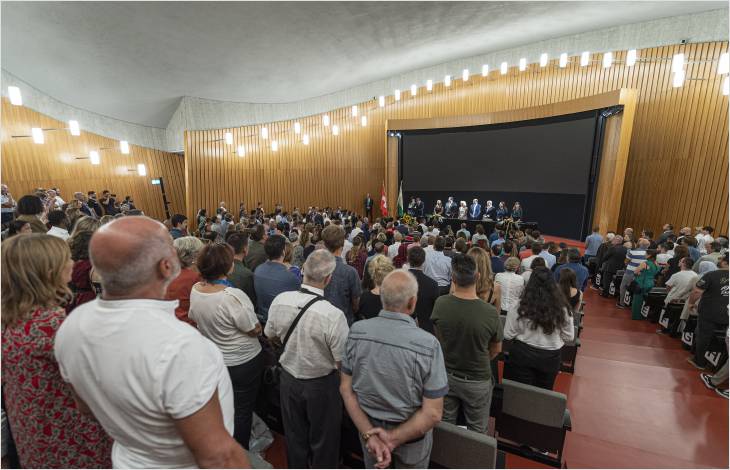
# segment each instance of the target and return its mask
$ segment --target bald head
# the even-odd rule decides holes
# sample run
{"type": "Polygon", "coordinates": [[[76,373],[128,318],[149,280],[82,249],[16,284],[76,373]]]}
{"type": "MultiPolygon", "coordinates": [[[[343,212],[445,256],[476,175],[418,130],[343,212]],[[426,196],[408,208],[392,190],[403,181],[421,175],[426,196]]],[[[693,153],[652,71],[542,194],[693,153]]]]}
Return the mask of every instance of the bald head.
{"type": "Polygon", "coordinates": [[[406,270],[400,269],[391,272],[384,278],[380,288],[380,292],[383,308],[390,311],[411,314],[415,309],[418,291],[418,284],[414,275],[406,270]]]}
{"type": "Polygon", "coordinates": [[[113,298],[163,298],[168,284],[179,274],[180,264],[169,233],[161,223],[144,216],[140,217],[123,217],[105,225],[95,232],[89,246],[90,258],[95,269],[101,275],[104,295],[113,298]]]}

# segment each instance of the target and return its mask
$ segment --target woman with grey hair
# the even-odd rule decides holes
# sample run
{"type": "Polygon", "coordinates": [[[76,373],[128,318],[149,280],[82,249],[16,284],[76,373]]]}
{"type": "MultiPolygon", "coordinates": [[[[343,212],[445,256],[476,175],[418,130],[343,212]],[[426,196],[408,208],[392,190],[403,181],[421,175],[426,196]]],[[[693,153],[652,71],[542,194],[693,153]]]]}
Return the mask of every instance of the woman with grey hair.
{"type": "Polygon", "coordinates": [[[175,314],[179,320],[186,322],[196,328],[196,322],[188,317],[190,302],[190,296],[193,285],[202,280],[195,263],[199,252],[204,246],[203,242],[196,237],[190,236],[185,236],[174,240],[173,245],[177,252],[181,265],[181,270],[179,275],[176,279],[172,281],[168,287],[166,295],[166,300],[178,300],[179,303],[175,310],[175,314]]]}
{"type": "Polygon", "coordinates": [[[525,285],[525,281],[523,277],[517,274],[520,264],[520,260],[515,257],[511,257],[506,260],[504,265],[505,271],[497,274],[495,277],[495,283],[500,286],[501,296],[501,309],[504,315],[505,313],[518,305],[525,285]]]}

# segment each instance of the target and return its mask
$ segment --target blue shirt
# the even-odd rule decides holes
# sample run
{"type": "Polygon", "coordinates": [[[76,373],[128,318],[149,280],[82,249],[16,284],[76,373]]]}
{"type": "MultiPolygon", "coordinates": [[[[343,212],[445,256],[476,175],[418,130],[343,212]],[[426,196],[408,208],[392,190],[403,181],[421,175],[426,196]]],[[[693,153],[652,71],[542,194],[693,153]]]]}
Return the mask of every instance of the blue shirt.
{"type": "Polygon", "coordinates": [[[554,266],[557,260],[556,256],[551,254],[548,251],[544,250],[537,255],[545,259],[547,267],[550,269],[554,266]]]}
{"type": "Polygon", "coordinates": [[[299,290],[301,283],[298,277],[287,269],[287,267],[280,263],[268,261],[257,266],[254,272],[254,289],[256,293],[257,307],[257,314],[263,324],[267,321],[269,307],[276,296],[283,292],[299,290]]]}
{"type": "Polygon", "coordinates": [[[493,247],[497,245],[502,245],[505,241],[506,240],[502,238],[498,238],[492,242],[490,246],[493,247]]]}
{"type": "Polygon", "coordinates": [[[496,256],[492,256],[491,258],[491,262],[492,272],[495,274],[500,273],[505,271],[504,267],[504,263],[500,257],[496,256]]]}
{"type": "Polygon", "coordinates": [[[344,312],[348,322],[348,325],[352,325],[355,313],[352,306],[352,299],[361,297],[361,289],[360,280],[356,269],[346,264],[340,256],[335,256],[336,265],[331,277],[330,283],[326,287],[324,291],[324,297],[336,307],[344,312]]]}
{"type": "Polygon", "coordinates": [[[603,242],[603,238],[598,232],[594,232],[586,238],[585,243],[585,255],[590,256],[595,256],[600,246],[603,242]]]}
{"type": "Polygon", "coordinates": [[[177,228],[173,228],[170,230],[170,234],[173,239],[173,240],[183,237],[184,235],[181,229],[177,228]]]}
{"type": "Polygon", "coordinates": [[[577,283],[577,287],[583,292],[587,286],[587,281],[589,277],[589,273],[587,268],[583,265],[579,263],[567,263],[557,267],[554,273],[554,278],[557,283],[560,277],[560,271],[567,268],[572,269],[576,275],[577,283]]]}

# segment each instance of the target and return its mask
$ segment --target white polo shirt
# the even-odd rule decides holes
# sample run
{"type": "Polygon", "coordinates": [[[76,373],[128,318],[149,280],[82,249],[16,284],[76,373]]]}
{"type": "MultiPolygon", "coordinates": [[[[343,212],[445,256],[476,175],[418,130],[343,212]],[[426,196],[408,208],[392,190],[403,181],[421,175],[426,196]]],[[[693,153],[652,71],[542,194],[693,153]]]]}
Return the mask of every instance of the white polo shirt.
{"type": "Polygon", "coordinates": [[[174,312],[178,302],[144,299],[109,301],[97,299],[76,308],[62,324],[55,338],[55,354],[63,379],[71,384],[113,440],[112,463],[115,468],[198,468],[194,457],[175,428],[174,420],[190,416],[206,404],[217,389],[225,426],[229,433],[233,433],[234,408],[231,382],[221,354],[216,346],[188,324],[177,319],[174,312]]]}

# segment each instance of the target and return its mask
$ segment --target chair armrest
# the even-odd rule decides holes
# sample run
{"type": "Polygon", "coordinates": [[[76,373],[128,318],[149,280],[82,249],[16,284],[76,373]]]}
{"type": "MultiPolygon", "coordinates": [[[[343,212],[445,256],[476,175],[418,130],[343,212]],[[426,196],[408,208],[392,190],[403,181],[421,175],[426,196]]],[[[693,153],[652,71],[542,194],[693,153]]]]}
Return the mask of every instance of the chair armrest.
{"type": "Polygon", "coordinates": [[[566,430],[571,431],[572,429],[572,425],[570,412],[566,407],[563,418],[563,428],[566,430]]]}

